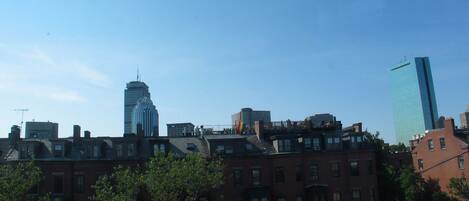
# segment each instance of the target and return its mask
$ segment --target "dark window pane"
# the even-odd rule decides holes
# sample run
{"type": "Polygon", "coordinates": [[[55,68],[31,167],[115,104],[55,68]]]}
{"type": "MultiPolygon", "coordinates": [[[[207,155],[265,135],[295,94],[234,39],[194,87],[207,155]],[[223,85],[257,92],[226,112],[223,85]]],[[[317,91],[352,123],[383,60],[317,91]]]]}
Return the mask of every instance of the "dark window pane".
{"type": "Polygon", "coordinates": [[[62,194],[63,192],[63,175],[55,175],[54,178],[54,193],[58,194],[62,194]]]}
{"type": "Polygon", "coordinates": [[[284,168],[280,167],[276,167],[275,172],[275,182],[278,183],[284,183],[285,181],[284,168]]]}
{"type": "Polygon", "coordinates": [[[350,162],[350,172],[351,176],[359,176],[359,165],[357,161],[352,161],[354,162],[350,162]]]}
{"type": "Polygon", "coordinates": [[[84,176],[82,175],[75,175],[74,182],[74,189],[75,193],[83,193],[84,191],[84,176]]]}

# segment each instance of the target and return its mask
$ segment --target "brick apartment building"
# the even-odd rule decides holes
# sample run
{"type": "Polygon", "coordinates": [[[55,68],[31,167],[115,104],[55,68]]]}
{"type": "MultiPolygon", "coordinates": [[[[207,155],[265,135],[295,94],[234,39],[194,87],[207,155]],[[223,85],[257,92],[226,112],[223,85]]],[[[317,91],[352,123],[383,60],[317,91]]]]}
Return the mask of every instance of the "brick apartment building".
{"type": "Polygon", "coordinates": [[[468,147],[469,133],[469,129],[456,129],[453,118],[449,118],[444,120],[444,128],[432,130],[423,135],[417,136],[413,139],[410,142],[412,152],[413,164],[416,170],[421,173],[424,178],[429,178],[438,179],[442,190],[448,192],[447,187],[451,178],[469,175],[469,166],[465,161],[469,160],[469,151],[468,147]]]}
{"type": "Polygon", "coordinates": [[[172,152],[182,156],[188,153],[199,153],[206,157],[222,156],[224,163],[224,185],[210,196],[208,200],[245,201],[347,201],[351,200],[370,201],[378,200],[375,155],[373,147],[366,143],[360,123],[343,129],[339,120],[331,122],[321,122],[320,126],[305,122],[293,122],[289,121],[268,123],[256,122],[255,129],[256,133],[244,135],[223,135],[203,134],[191,137],[146,137],[139,132],[121,137],[92,137],[87,130],[84,137],[80,136],[80,127],[74,127],[73,137],[54,139],[20,139],[18,127],[13,127],[8,139],[0,139],[2,162],[12,162],[34,158],[44,174],[44,179],[38,187],[31,190],[32,195],[51,192],[53,197],[73,201],[93,200],[94,191],[92,187],[99,176],[110,173],[113,167],[118,164],[131,165],[144,163],[157,152],[172,152]]]}

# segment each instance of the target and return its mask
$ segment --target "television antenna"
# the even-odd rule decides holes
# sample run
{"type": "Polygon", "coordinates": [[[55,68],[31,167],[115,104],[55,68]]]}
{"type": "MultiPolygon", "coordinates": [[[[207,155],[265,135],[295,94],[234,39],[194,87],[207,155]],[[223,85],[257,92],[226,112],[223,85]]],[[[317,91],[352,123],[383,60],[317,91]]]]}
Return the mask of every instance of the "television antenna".
{"type": "Polygon", "coordinates": [[[28,109],[22,108],[24,109],[14,109],[14,111],[19,112],[21,112],[21,120],[20,127],[22,130],[22,128],[24,121],[24,113],[29,111],[29,109],[28,109]]]}

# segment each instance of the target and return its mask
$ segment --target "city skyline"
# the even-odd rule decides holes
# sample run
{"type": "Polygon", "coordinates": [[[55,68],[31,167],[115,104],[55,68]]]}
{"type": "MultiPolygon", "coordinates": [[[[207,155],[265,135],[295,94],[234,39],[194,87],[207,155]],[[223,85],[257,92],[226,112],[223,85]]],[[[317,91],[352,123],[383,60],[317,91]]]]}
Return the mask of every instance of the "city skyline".
{"type": "MultiPolygon", "coordinates": [[[[0,34],[0,96],[7,97],[0,101],[0,137],[7,137],[11,125],[20,123],[20,115],[12,109],[29,108],[24,120],[50,121],[59,123],[59,137],[72,136],[72,125],[78,124],[96,136],[122,136],[123,90],[126,83],[134,79],[137,66],[142,73],[142,80],[148,84],[160,115],[160,125],[177,122],[192,122],[196,125],[205,124],[230,124],[230,115],[245,107],[272,111],[272,120],[299,120],[316,113],[330,113],[340,117],[345,125],[362,121],[371,132],[379,131],[387,142],[395,142],[388,74],[389,66],[396,64],[404,57],[427,56],[431,58],[434,83],[440,115],[452,117],[459,123],[459,116],[469,101],[469,90],[460,86],[469,73],[469,60],[464,53],[468,51],[468,15],[466,11],[469,6],[469,2],[453,3],[388,1],[369,1],[366,8],[352,2],[322,2],[314,3],[303,1],[288,4],[273,0],[270,4],[244,2],[236,5],[212,2],[169,4],[161,2],[145,2],[138,4],[116,3],[112,10],[107,7],[111,2],[66,4],[54,3],[46,5],[36,2],[25,5],[13,3],[0,7],[0,23],[5,28],[0,34]],[[422,9],[411,9],[417,5],[422,9]]],[[[160,128],[164,136],[166,131],[160,128]]]]}

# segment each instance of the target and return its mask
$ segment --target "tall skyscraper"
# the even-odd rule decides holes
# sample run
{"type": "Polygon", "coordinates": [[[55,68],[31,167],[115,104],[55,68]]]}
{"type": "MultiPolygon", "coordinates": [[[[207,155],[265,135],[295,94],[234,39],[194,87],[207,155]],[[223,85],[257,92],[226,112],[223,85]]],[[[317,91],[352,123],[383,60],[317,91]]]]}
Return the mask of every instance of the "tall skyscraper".
{"type": "Polygon", "coordinates": [[[144,136],[158,136],[159,134],[159,122],[158,111],[157,111],[155,106],[149,97],[143,97],[137,101],[137,103],[132,112],[132,118],[131,129],[133,133],[137,133],[137,124],[141,124],[143,128],[144,134],[144,136]]]}
{"type": "Polygon", "coordinates": [[[468,105],[466,110],[467,111],[460,114],[461,127],[464,128],[469,128],[469,105],[468,105]]]}
{"type": "Polygon", "coordinates": [[[150,99],[150,94],[148,88],[148,87],[145,83],[140,81],[137,78],[137,81],[134,81],[127,83],[125,91],[124,104],[124,133],[131,133],[132,131],[131,124],[132,126],[132,112],[134,108],[137,104],[137,101],[144,97],[149,97],[150,99]]]}
{"type": "Polygon", "coordinates": [[[417,57],[411,60],[401,63],[391,69],[391,88],[393,107],[395,129],[397,142],[408,145],[412,137],[417,134],[423,134],[427,130],[434,129],[437,127],[438,115],[430,65],[429,58],[427,57],[417,57]]]}

